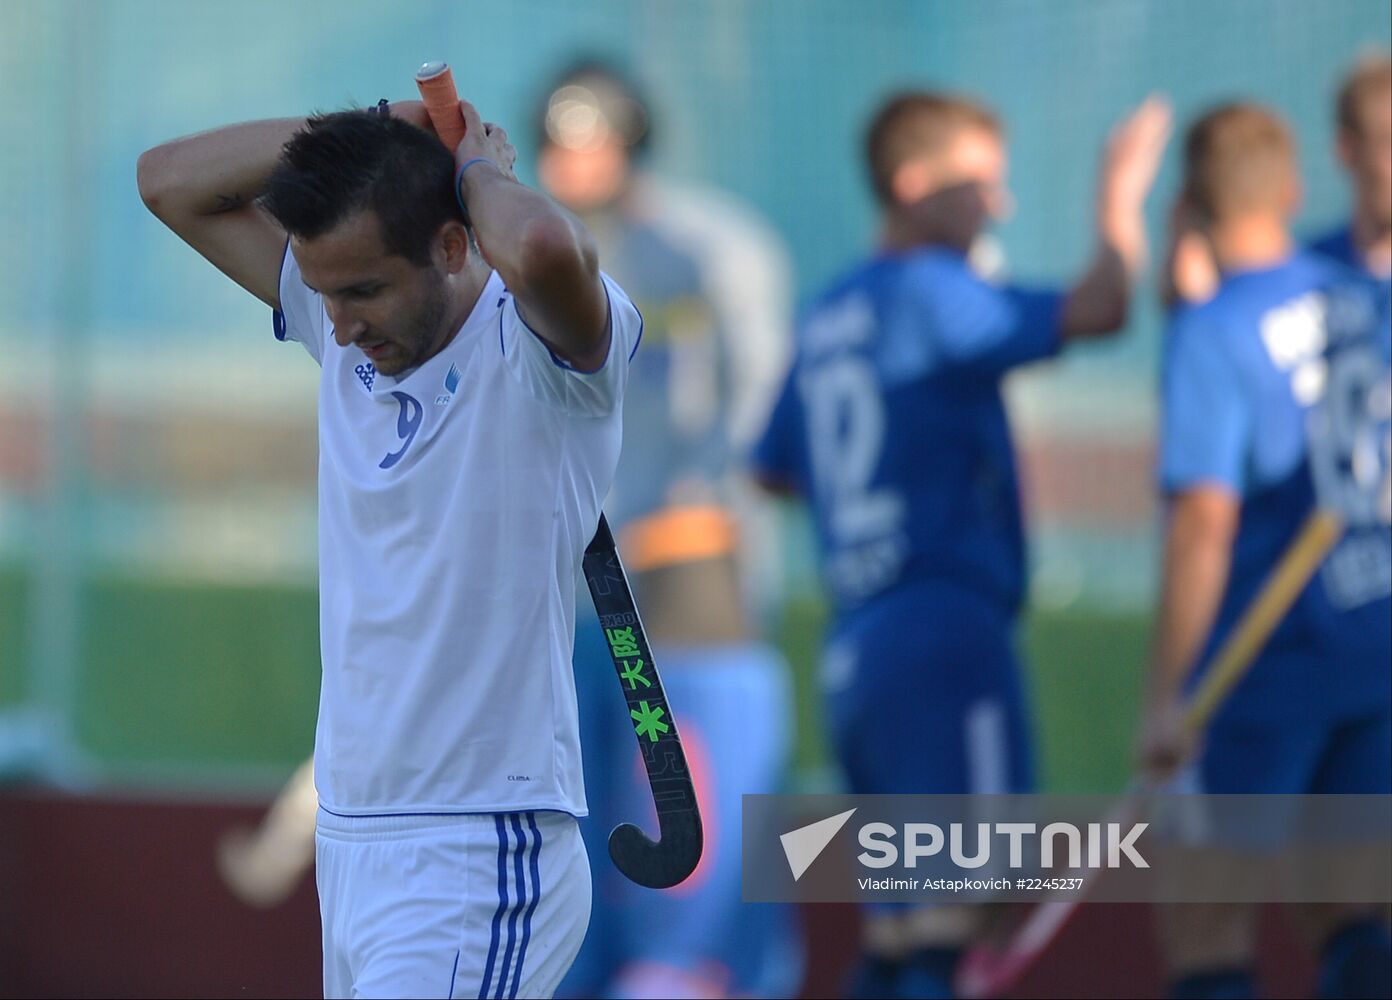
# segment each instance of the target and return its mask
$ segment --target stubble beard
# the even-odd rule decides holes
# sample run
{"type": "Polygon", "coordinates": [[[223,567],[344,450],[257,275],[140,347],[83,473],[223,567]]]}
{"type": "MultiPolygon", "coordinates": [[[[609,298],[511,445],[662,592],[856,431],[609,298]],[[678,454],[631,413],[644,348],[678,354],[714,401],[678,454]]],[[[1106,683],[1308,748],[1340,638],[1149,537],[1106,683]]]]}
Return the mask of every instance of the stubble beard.
{"type": "Polygon", "coordinates": [[[386,375],[394,375],[421,365],[441,349],[452,331],[444,329],[449,307],[448,287],[443,278],[435,275],[420,300],[420,305],[405,326],[409,332],[398,343],[401,349],[401,358],[399,362],[387,361],[386,366],[378,365],[378,371],[386,375]]]}

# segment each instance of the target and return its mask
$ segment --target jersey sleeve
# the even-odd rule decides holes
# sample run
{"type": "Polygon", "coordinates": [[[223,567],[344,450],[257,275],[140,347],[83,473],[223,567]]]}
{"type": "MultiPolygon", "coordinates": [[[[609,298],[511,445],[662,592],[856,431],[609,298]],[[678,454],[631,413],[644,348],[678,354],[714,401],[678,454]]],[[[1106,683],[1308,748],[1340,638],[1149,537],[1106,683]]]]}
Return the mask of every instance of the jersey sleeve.
{"type": "Polygon", "coordinates": [[[760,477],[788,485],[803,493],[807,492],[803,444],[804,440],[803,416],[794,370],[789,372],[763,431],[755,442],[750,459],[753,470],[760,477]]]}
{"type": "Polygon", "coordinates": [[[941,362],[990,375],[1000,375],[1015,367],[1055,356],[1062,346],[1061,323],[1064,296],[1063,292],[994,285],[979,278],[965,264],[936,259],[918,273],[917,295],[929,315],[941,362]]]}
{"type": "Polygon", "coordinates": [[[1186,308],[1173,315],[1165,337],[1165,358],[1162,382],[1159,477],[1162,490],[1170,494],[1202,485],[1225,487],[1239,495],[1244,491],[1252,418],[1236,365],[1214,327],[1186,308]]]}
{"type": "Polygon", "coordinates": [[[607,275],[601,274],[608,302],[609,352],[601,367],[591,372],[580,371],[554,353],[543,339],[529,328],[519,313],[513,295],[507,295],[500,314],[499,346],[509,371],[533,397],[544,403],[583,416],[605,416],[620,407],[631,361],[641,342],[643,323],[640,313],[618,284],[607,275]]]}
{"type": "Polygon", "coordinates": [[[276,338],[282,341],[294,341],[300,343],[317,363],[322,366],[323,350],[329,324],[321,296],[309,288],[302,279],[297,263],[287,241],[282,263],[279,284],[280,309],[273,311],[273,327],[276,338]]]}

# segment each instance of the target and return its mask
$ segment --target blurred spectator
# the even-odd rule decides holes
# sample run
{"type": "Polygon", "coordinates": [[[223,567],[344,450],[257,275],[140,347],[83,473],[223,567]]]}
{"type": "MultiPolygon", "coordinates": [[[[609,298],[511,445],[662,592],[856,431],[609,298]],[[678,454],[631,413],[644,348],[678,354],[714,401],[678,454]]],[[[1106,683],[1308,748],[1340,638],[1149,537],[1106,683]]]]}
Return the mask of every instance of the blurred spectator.
{"type": "MultiPolygon", "coordinates": [[[[870,178],[882,211],[881,250],[831,285],[800,323],[796,357],[755,458],[769,488],[803,495],[811,501],[835,617],[825,655],[824,680],[835,747],[853,793],[1019,793],[1033,789],[1032,740],[1013,634],[1025,587],[1025,559],[1016,470],[1000,385],[1010,369],[1055,355],[1070,339],[1113,334],[1126,322],[1131,287],[1147,248],[1142,209],[1168,135],[1169,108],[1151,100],[1117,129],[1107,147],[1099,182],[1096,257],[1070,291],[994,286],[977,275],[966,256],[984,228],[1008,204],[1004,132],[995,115],[972,99],[912,91],[883,104],[869,127],[866,149],[870,178]]],[[[863,962],[850,989],[863,998],[948,996],[961,949],[978,933],[979,913],[968,906],[879,906],[866,913],[863,962]]]]}
{"type": "Polygon", "coordinates": [[[706,997],[791,995],[800,985],[800,952],[787,908],[740,902],[741,794],[780,791],[792,735],[788,669],[779,652],[758,638],[756,602],[741,584],[741,562],[771,563],[749,553],[772,533],[755,526],[760,513],[734,459],[744,452],[786,361],[790,273],[785,250],[766,225],[726,195],[662,181],[640,165],[658,130],[646,101],[620,73],[598,62],[582,62],[564,71],[544,95],[537,114],[539,182],[554,197],[581,216],[597,241],[606,270],[627,289],[644,316],[643,347],[633,358],[625,404],[625,436],[614,487],[606,503],[693,770],[706,826],[705,856],[689,882],[661,894],[634,886],[619,875],[604,852],[607,835],[616,823],[651,816],[650,793],[616,687],[613,669],[592,610],[577,623],[575,660],[590,818],[582,823],[595,877],[594,909],[587,941],[561,990],[562,995],[706,997]]]}

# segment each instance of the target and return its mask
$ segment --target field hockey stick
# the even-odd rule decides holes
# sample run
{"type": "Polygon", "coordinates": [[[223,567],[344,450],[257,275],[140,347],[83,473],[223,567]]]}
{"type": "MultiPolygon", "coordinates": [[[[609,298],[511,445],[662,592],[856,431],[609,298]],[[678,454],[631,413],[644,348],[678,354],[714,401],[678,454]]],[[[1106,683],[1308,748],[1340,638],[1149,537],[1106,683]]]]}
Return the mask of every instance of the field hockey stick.
{"type": "MultiPolygon", "coordinates": [[[[1197,738],[1246,672],[1344,531],[1342,519],[1327,510],[1313,510],[1226,640],[1184,711],[1184,727],[1191,737],[1197,738]]],[[[996,997],[1012,988],[1030,971],[1066,927],[1105,870],[1099,868],[1086,871],[1082,886],[1066,898],[1046,899],[1035,905],[1001,946],[983,942],[969,950],[960,964],[955,979],[956,994],[965,998],[996,997]]],[[[1105,822],[1129,823],[1141,815],[1155,789],[1152,779],[1140,776],[1133,778],[1118,805],[1109,814],[1105,822]]]]}
{"type": "Polygon", "coordinates": [[[612,830],[608,842],[609,855],[617,868],[632,881],[651,888],[666,888],[680,883],[695,870],[703,851],[703,830],[694,788],[679,735],[606,517],[601,513],[596,534],[584,552],[583,570],[625,698],[626,705],[641,750],[659,824],[659,839],[654,842],[636,824],[624,823],[612,830]]]}
{"type": "MultiPolygon", "coordinates": [[[[583,554],[583,570],[625,698],[644,762],[659,823],[659,839],[655,842],[633,823],[621,824],[611,832],[608,842],[609,855],[620,872],[635,883],[652,888],[668,888],[681,882],[695,870],[703,850],[703,831],[696,797],[680,738],[607,520],[601,512],[596,533],[583,554]]],[[[425,63],[415,75],[422,100],[442,141],[453,151],[465,134],[453,76],[444,62],[425,63]]]]}
{"type": "Polygon", "coordinates": [[[1186,707],[1185,726],[1195,736],[1203,730],[1223,701],[1242,677],[1265,643],[1319,567],[1325,557],[1342,536],[1343,522],[1337,515],[1317,508],[1310,515],[1255,599],[1215,658],[1213,665],[1186,707]]]}

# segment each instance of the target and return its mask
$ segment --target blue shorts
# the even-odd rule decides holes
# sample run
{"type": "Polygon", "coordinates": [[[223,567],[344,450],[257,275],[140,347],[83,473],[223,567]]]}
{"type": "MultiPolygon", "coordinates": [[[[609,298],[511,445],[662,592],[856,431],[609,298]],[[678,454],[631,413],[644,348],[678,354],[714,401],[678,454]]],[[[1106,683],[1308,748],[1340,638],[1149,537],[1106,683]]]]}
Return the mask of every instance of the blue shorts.
{"type": "Polygon", "coordinates": [[[1034,790],[1032,742],[1022,678],[1013,643],[1014,616],[989,600],[955,586],[932,582],[905,584],[871,601],[838,624],[824,654],[823,681],[832,740],[851,792],[861,794],[923,793],[927,794],[1024,793],[1034,790]]]}
{"type": "Polygon", "coordinates": [[[1219,717],[1206,734],[1194,774],[1199,791],[1216,794],[1392,794],[1392,706],[1381,706],[1366,714],[1308,718],[1297,722],[1286,717],[1268,720],[1219,717]]]}
{"type": "Polygon", "coordinates": [[[791,908],[772,904],[748,904],[741,901],[741,794],[781,792],[792,735],[792,704],[787,665],[777,652],[761,644],[690,647],[654,646],[653,653],[673,710],[697,787],[706,836],[703,860],[690,880],[660,893],[635,886],[616,871],[606,852],[607,835],[619,822],[635,822],[654,834],[657,828],[650,792],[632,730],[623,713],[623,697],[597,623],[582,619],[577,626],[575,663],[580,700],[582,743],[590,816],[580,822],[594,871],[594,903],[589,936],[558,995],[567,996],[711,995],[786,996],[795,992],[801,980],[801,951],[791,908]]]}

